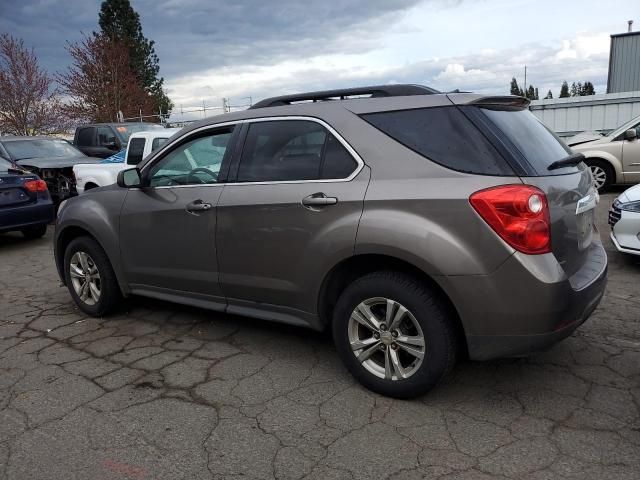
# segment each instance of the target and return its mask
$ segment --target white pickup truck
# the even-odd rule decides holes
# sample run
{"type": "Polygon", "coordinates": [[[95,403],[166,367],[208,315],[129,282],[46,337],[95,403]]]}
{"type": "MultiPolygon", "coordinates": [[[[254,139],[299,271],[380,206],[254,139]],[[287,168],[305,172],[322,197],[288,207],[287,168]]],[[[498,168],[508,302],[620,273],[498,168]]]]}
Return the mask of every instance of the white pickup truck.
{"type": "Polygon", "coordinates": [[[167,128],[133,133],[130,138],[127,146],[124,161],[115,163],[105,162],[106,163],[78,164],[73,167],[73,171],[76,179],[76,187],[78,194],[82,193],[93,188],[104,186],[116,183],[118,173],[123,170],[133,165],[136,165],[152,152],[158,148],[163,144],[173,135],[181,129],[178,128],[167,128]]]}

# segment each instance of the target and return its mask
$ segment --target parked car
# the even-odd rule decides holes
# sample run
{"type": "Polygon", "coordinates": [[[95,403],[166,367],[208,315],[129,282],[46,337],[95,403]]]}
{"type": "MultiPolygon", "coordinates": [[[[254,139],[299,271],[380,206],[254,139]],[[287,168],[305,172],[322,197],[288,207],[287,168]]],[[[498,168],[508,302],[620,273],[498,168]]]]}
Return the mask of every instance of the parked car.
{"type": "Polygon", "coordinates": [[[54,219],[54,207],[45,182],[36,175],[29,172],[7,159],[0,158],[0,233],[12,231],[20,231],[26,238],[38,238],[43,236],[46,232],[47,225],[54,219]]]}
{"type": "Polygon", "coordinates": [[[528,100],[518,97],[496,97],[462,93],[442,94],[418,85],[391,85],[286,96],[261,101],[248,110],[210,118],[188,127],[136,167],[120,171],[117,183],[66,201],[60,210],[55,233],[55,255],[59,274],[79,308],[91,316],[105,315],[120,304],[122,296],[139,295],[316,329],[331,328],[339,355],[351,373],[369,389],[395,397],[410,397],[426,392],[443,379],[461,355],[476,360],[532,353],[565,338],[587,319],[603,297],[608,260],[594,225],[594,209],[599,198],[581,154],[574,154],[528,111],[528,100]]]}
{"type": "Polygon", "coordinates": [[[131,135],[126,149],[96,164],[78,164],[72,168],[76,179],[76,188],[79,195],[89,189],[116,183],[118,173],[122,170],[136,165],[153,151],[159,148],[174,134],[181,130],[178,128],[162,128],[149,131],[137,132],[131,135]]]}
{"type": "Polygon", "coordinates": [[[80,126],[76,128],[73,144],[85,154],[93,157],[106,158],[117,152],[126,146],[131,134],[137,132],[156,129],[164,129],[163,125],[145,122],[129,123],[100,123],[80,126]]]}
{"type": "Polygon", "coordinates": [[[568,140],[567,143],[574,151],[584,153],[585,161],[591,170],[593,175],[596,187],[602,192],[614,184],[635,184],[640,182],[640,116],[638,116],[606,135],[593,134],[589,135],[580,134],[568,140]]]}
{"type": "Polygon", "coordinates": [[[610,237],[617,250],[623,253],[635,255],[640,255],[640,183],[628,189],[616,198],[609,212],[608,222],[611,228],[611,232],[610,237]]]}
{"type": "Polygon", "coordinates": [[[73,175],[73,166],[79,163],[96,163],[98,159],[88,157],[64,140],[50,137],[37,137],[1,136],[0,141],[0,156],[10,160],[22,167],[37,175],[46,182],[51,195],[55,203],[59,203],[66,198],[76,195],[76,187],[73,175]]]}

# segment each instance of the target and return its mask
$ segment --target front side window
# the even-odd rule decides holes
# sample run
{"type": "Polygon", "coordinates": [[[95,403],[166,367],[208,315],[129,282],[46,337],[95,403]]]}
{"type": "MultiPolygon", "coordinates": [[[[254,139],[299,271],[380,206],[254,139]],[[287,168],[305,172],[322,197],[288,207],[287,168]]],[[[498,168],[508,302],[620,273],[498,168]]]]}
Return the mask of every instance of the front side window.
{"type": "Polygon", "coordinates": [[[152,166],[149,174],[150,186],[163,186],[209,184],[218,183],[218,177],[231,135],[233,130],[230,129],[204,135],[186,142],[173,150],[152,166]]]}
{"type": "Polygon", "coordinates": [[[315,122],[300,120],[280,120],[276,121],[257,122],[250,125],[243,150],[237,177],[237,182],[294,181],[347,178],[355,169],[357,164],[341,143],[321,125],[315,122]]]}

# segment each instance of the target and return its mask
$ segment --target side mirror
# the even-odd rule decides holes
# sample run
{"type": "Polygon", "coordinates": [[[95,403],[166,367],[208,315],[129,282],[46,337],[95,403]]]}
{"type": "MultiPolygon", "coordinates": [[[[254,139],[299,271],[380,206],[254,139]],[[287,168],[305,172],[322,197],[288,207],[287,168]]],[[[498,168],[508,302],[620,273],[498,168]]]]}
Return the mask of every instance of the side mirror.
{"type": "Polygon", "coordinates": [[[637,137],[637,132],[635,128],[633,128],[625,131],[624,135],[624,139],[630,141],[635,140],[637,137]]]}
{"type": "Polygon", "coordinates": [[[117,176],[117,186],[124,188],[142,187],[142,182],[140,170],[137,168],[131,168],[129,169],[121,170],[117,176]]]}

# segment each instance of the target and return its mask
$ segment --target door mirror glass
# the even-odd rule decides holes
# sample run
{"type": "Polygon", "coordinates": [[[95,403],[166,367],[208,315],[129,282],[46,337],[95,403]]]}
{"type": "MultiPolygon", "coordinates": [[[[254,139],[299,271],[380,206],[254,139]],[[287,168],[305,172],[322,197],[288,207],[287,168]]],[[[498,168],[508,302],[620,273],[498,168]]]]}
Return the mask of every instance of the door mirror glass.
{"type": "Polygon", "coordinates": [[[632,141],[630,140],[635,140],[637,137],[637,132],[635,128],[631,128],[633,129],[626,130],[624,136],[625,140],[632,141]]]}
{"type": "Polygon", "coordinates": [[[131,168],[119,172],[117,178],[117,185],[123,188],[141,187],[142,185],[140,170],[136,168],[131,168]]]}

